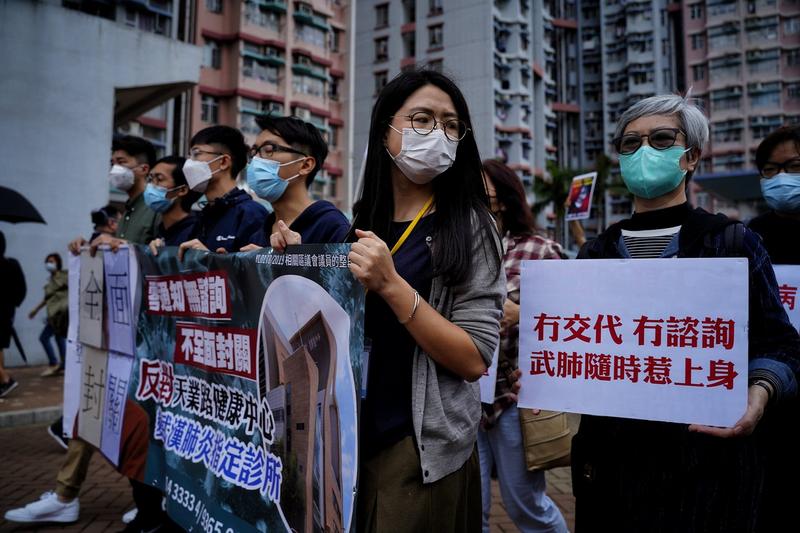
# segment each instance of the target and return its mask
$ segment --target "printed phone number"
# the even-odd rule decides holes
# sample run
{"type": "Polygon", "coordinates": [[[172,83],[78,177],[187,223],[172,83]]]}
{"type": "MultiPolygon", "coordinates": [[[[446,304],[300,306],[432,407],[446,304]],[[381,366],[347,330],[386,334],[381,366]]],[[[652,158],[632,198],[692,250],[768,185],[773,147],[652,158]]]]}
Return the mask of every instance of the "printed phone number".
{"type": "Polygon", "coordinates": [[[203,502],[199,499],[189,490],[167,478],[166,481],[166,491],[167,497],[174,501],[178,505],[182,506],[195,516],[196,524],[200,526],[200,530],[206,533],[234,533],[234,528],[226,528],[223,522],[210,515],[203,502]]]}

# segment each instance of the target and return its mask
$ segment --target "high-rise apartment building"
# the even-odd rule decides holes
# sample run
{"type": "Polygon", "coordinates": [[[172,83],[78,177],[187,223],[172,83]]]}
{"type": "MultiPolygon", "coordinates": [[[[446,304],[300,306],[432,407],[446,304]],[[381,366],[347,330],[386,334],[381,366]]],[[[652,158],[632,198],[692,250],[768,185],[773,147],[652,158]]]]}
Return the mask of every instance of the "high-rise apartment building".
{"type": "Polygon", "coordinates": [[[305,0],[301,1],[271,0],[196,0],[195,42],[205,48],[199,86],[193,92],[191,133],[213,124],[225,124],[240,128],[250,144],[259,132],[255,119],[260,114],[294,115],[315,125],[327,140],[330,152],[323,168],[317,175],[311,190],[313,195],[331,200],[342,209],[349,209],[347,183],[342,178],[347,171],[348,142],[346,128],[347,107],[350,100],[346,83],[348,52],[349,3],[342,0],[305,0]]]}
{"type": "Polygon", "coordinates": [[[371,110],[375,97],[387,82],[404,68],[421,66],[442,71],[454,78],[465,95],[469,104],[475,137],[483,158],[498,157],[514,169],[530,191],[534,176],[545,178],[547,160],[552,160],[563,166],[580,166],[580,145],[577,0],[410,0],[395,1],[373,0],[358,3],[356,17],[356,78],[354,136],[355,153],[361,156],[365,150],[371,110]]]}
{"type": "MultiPolygon", "coordinates": [[[[680,3],[667,0],[597,0],[580,2],[581,96],[582,147],[584,167],[593,167],[601,153],[616,159],[611,145],[618,118],[627,107],[640,100],[658,94],[671,93],[683,88],[682,24],[680,3]]],[[[594,231],[630,215],[632,208],[628,195],[607,194],[605,198],[595,200],[605,202],[605,221],[594,221],[594,231]]],[[[611,171],[617,173],[617,167],[611,171]]]]}
{"type": "MultiPolygon", "coordinates": [[[[93,0],[63,0],[64,7],[114,21],[123,27],[186,42],[192,41],[192,34],[188,26],[193,8],[194,0],[150,0],[138,2],[109,2],[93,0]]],[[[186,140],[188,112],[188,92],[190,85],[180,89],[184,94],[173,95],[162,94],[156,99],[143,99],[141,103],[141,113],[126,120],[115,124],[116,133],[137,135],[147,139],[155,146],[158,157],[184,150],[186,140]]],[[[123,200],[125,196],[114,190],[114,199],[123,200]]],[[[146,68],[146,65],[137,65],[136,68],[146,68]]]]}
{"type": "MultiPolygon", "coordinates": [[[[711,121],[710,145],[701,164],[697,182],[710,190],[717,190],[716,200],[701,192],[697,202],[712,209],[732,210],[731,200],[749,200],[760,197],[754,159],[756,146],[769,132],[782,125],[800,122],[800,2],[793,0],[709,0],[702,2],[688,0],[683,5],[683,17],[685,22],[686,84],[692,86],[694,95],[701,100],[711,121]],[[728,198],[722,202],[720,193],[728,198]]],[[[754,213],[740,204],[732,214],[745,218],[754,213]]]]}

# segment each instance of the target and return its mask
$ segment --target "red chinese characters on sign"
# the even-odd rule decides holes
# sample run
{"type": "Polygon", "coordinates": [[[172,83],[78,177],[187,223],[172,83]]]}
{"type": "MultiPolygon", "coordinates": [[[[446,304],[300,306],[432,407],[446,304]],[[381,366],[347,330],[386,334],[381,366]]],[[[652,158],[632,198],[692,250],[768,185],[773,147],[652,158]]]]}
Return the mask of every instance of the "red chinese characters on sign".
{"type": "MultiPolygon", "coordinates": [[[[721,318],[704,317],[704,318],[670,316],[666,318],[642,315],[628,323],[632,337],[639,346],[693,347],[733,349],[735,338],[735,321],[721,318]]],[[[609,314],[600,314],[595,317],[584,316],[577,314],[570,316],[550,315],[545,312],[533,317],[533,329],[539,341],[566,342],[576,341],[599,344],[608,341],[618,345],[622,345],[624,326],[620,316],[609,314]]]]}
{"type": "Polygon", "coordinates": [[[731,391],[738,373],[733,363],[722,359],[710,360],[706,369],[689,357],[685,357],[682,366],[668,357],[604,354],[543,350],[531,352],[530,360],[530,375],[545,375],[556,378],[608,381],[627,381],[633,383],[641,382],[652,385],[664,385],[698,387],[721,387],[731,391]]]}
{"type": "Polygon", "coordinates": [[[230,296],[228,288],[228,280],[226,271],[213,271],[205,273],[196,273],[174,276],[146,276],[147,311],[149,314],[214,318],[231,318],[230,296]]]}
{"type": "Polygon", "coordinates": [[[790,311],[795,309],[796,298],[798,287],[791,286],[787,284],[782,284],[779,288],[779,292],[781,303],[786,306],[790,311]]]}
{"type": "Polygon", "coordinates": [[[177,322],[176,327],[177,335],[174,358],[176,363],[188,365],[209,371],[233,375],[249,379],[256,380],[256,331],[249,329],[203,326],[189,323],[177,322]]]}

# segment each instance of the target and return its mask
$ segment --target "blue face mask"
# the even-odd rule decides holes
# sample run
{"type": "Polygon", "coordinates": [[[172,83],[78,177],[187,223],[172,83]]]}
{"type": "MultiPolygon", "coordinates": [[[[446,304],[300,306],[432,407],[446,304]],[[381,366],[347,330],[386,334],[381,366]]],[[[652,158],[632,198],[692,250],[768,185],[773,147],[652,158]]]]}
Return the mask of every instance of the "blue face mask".
{"type": "Polygon", "coordinates": [[[800,213],[800,174],[791,174],[782,172],[769,179],[761,179],[761,187],[762,193],[769,207],[779,212],[790,213],[800,213]]]}
{"type": "Polygon", "coordinates": [[[300,161],[305,158],[299,158],[293,161],[281,164],[278,161],[254,157],[248,165],[246,173],[248,185],[258,197],[273,203],[282,197],[290,182],[298,177],[299,174],[286,179],[280,178],[279,173],[280,167],[300,161]]]}
{"type": "Polygon", "coordinates": [[[147,206],[152,210],[158,213],[164,213],[170,209],[174,203],[174,199],[165,198],[167,194],[179,188],[167,189],[166,188],[157,186],[149,182],[146,186],[144,193],[144,200],[147,206]]]}
{"type": "Polygon", "coordinates": [[[680,184],[687,171],[680,168],[680,159],[684,153],[688,151],[679,146],[675,146],[662,150],[657,150],[649,146],[642,145],[636,152],[619,156],[620,168],[623,180],[626,186],[635,196],[647,199],[656,198],[672,191],[680,184]]]}

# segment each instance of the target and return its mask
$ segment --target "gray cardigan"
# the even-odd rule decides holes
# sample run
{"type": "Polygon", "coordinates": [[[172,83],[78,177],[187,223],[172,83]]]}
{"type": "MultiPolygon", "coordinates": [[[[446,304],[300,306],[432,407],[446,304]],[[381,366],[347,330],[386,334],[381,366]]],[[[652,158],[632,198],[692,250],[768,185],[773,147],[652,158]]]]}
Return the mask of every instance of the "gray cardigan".
{"type": "MultiPolygon", "coordinates": [[[[459,469],[468,459],[475,445],[481,412],[479,386],[477,382],[470,383],[439,365],[417,346],[414,356],[412,371],[412,411],[414,430],[419,452],[423,483],[432,483],[459,469]]],[[[474,237],[472,273],[461,285],[446,287],[441,277],[434,277],[428,303],[443,316],[467,332],[488,366],[499,341],[499,323],[502,313],[502,306],[506,296],[505,277],[499,255],[497,265],[501,272],[498,276],[491,257],[495,253],[490,242],[484,241],[483,233],[473,219],[474,237]]],[[[502,245],[495,235],[496,252],[502,255],[502,245]]],[[[428,245],[434,245],[428,237],[428,245]]]]}

